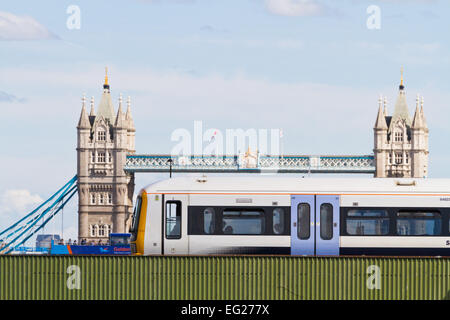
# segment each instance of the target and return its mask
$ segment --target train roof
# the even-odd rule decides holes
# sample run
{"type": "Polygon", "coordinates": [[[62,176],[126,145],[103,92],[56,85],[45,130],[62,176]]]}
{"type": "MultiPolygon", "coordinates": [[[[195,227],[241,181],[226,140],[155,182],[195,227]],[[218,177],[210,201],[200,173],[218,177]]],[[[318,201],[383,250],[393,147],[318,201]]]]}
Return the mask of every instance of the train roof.
{"type": "Polygon", "coordinates": [[[245,176],[235,177],[200,176],[196,177],[189,176],[185,177],[178,177],[159,181],[149,185],[141,190],[147,193],[243,193],[280,193],[293,194],[305,192],[334,193],[338,194],[347,193],[425,193],[450,194],[450,179],[412,178],[311,178],[291,177],[269,176],[245,176]]]}

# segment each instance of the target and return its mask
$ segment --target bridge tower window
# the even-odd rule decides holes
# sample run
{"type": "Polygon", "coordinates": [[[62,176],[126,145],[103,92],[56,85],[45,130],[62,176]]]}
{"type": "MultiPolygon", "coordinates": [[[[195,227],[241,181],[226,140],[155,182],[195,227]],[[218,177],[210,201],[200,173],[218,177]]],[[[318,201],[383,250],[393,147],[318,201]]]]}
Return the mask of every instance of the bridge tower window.
{"type": "Polygon", "coordinates": [[[99,129],[99,130],[97,134],[98,141],[106,141],[106,131],[105,133],[104,129],[99,129]]]}
{"type": "Polygon", "coordinates": [[[111,230],[111,225],[105,225],[105,237],[109,237],[109,233],[110,235],[112,228],[111,230]]]}
{"type": "Polygon", "coordinates": [[[104,152],[100,152],[98,155],[98,162],[103,163],[104,163],[106,159],[105,158],[105,154],[104,152]]]}
{"type": "Polygon", "coordinates": [[[403,132],[401,131],[396,131],[394,134],[394,142],[403,142],[403,132]]]}
{"type": "Polygon", "coordinates": [[[92,224],[89,226],[90,232],[90,236],[93,237],[97,237],[98,233],[99,226],[96,224],[92,224]]]}
{"type": "Polygon", "coordinates": [[[400,153],[395,153],[395,164],[402,164],[403,162],[403,154],[399,152],[400,153]]]}

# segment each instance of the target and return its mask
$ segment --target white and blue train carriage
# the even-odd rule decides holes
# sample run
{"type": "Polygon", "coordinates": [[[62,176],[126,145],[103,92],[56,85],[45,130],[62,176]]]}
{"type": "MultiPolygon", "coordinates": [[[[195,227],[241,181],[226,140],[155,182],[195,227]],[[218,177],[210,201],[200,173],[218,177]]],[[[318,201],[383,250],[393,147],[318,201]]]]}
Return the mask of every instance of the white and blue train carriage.
{"type": "Polygon", "coordinates": [[[375,179],[301,178],[273,176],[241,177],[180,177],[157,182],[142,189],[138,195],[131,228],[133,251],[139,255],[223,255],[227,254],[336,256],[341,255],[416,256],[450,256],[450,179],[375,179]]]}

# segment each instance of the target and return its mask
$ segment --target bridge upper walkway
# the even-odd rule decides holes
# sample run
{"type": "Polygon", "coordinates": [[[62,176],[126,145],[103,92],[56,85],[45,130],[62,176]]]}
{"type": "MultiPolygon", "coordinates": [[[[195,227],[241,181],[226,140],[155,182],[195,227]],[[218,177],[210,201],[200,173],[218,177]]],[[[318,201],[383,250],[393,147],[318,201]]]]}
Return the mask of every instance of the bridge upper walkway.
{"type": "Polygon", "coordinates": [[[257,173],[266,172],[289,173],[356,173],[375,174],[375,164],[373,155],[338,155],[334,156],[312,155],[293,155],[277,156],[257,155],[253,157],[232,155],[233,156],[179,156],[148,154],[149,155],[142,154],[140,155],[127,155],[126,164],[124,170],[128,172],[168,172],[171,170],[174,172],[198,172],[237,173],[257,173]]]}

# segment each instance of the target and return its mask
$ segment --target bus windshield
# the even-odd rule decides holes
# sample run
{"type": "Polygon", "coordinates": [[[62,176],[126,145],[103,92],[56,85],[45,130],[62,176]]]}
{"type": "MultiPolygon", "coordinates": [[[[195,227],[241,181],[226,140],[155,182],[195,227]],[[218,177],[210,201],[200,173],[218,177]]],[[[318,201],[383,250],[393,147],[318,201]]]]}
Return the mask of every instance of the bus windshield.
{"type": "Polygon", "coordinates": [[[112,246],[129,245],[130,243],[130,241],[129,234],[110,234],[110,245],[112,246]]]}

